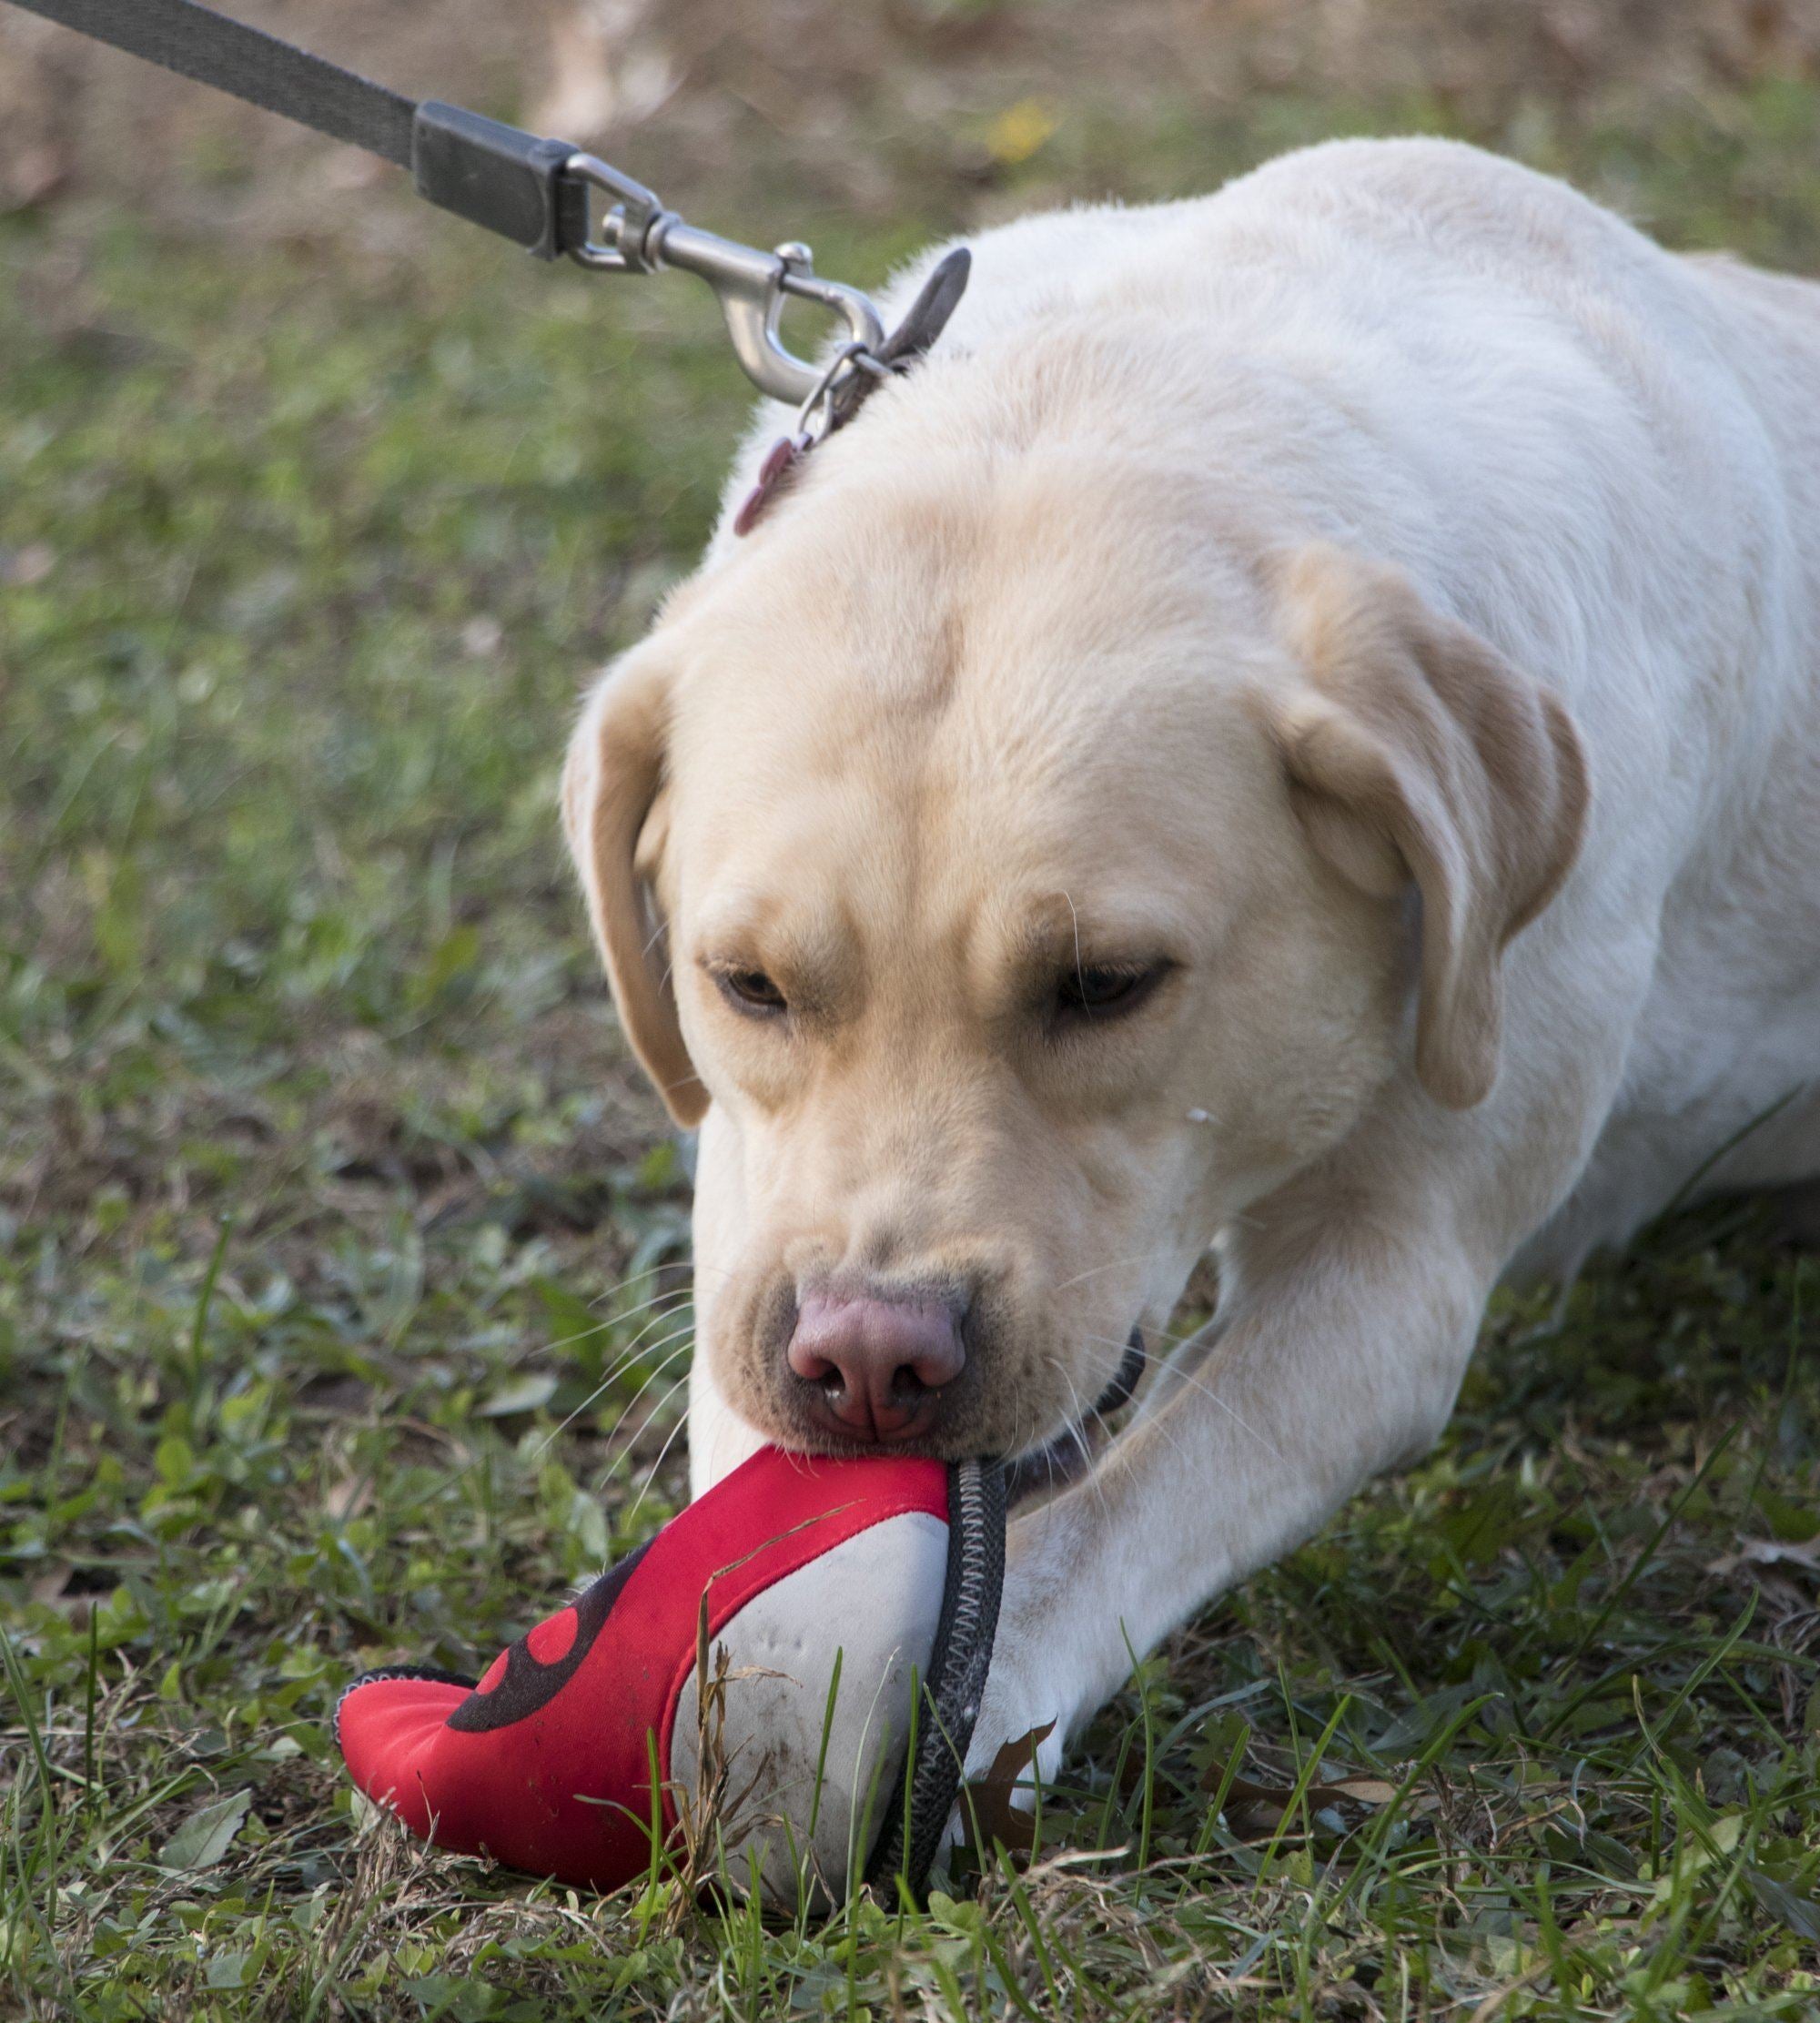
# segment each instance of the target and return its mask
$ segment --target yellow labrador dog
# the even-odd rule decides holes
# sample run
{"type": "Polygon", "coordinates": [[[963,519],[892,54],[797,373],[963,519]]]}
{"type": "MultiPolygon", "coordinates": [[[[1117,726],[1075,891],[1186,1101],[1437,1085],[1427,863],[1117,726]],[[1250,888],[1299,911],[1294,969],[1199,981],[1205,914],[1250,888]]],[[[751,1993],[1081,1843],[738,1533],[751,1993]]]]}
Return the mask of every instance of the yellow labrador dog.
{"type": "MultiPolygon", "coordinates": [[[[1711,1184],[1786,1184],[1820,1172],[1820,287],[1666,253],[1564,186],[1460,146],[1341,143],[1291,156],[1202,201],[1038,217],[977,239],[972,287],[931,358],[817,450],[747,539],[724,521],[700,571],[592,694],[564,774],[565,822],[625,1030],[678,1121],[701,1128],[695,1232],[699,1335],[690,1433],[698,1491],[767,1437],[831,1450],[904,1441],[940,1453],[1026,1453],[1084,1420],[1138,1329],[1162,1327],[1198,1257],[1219,1247],[1218,1323],[1161,1374],[1091,1476],[1015,1522],[998,1649],[974,1755],[1054,1718],[1046,1764],[1143,1651],[1223,1588],[1305,1537],[1371,1474],[1422,1451],[1444,1427],[1491,1290],[1512,1270],[1571,1270],[1592,1246],[1624,1238],[1740,1131],[1711,1184]]],[[[782,417],[768,410],[728,488],[738,500],[782,417]]]]}

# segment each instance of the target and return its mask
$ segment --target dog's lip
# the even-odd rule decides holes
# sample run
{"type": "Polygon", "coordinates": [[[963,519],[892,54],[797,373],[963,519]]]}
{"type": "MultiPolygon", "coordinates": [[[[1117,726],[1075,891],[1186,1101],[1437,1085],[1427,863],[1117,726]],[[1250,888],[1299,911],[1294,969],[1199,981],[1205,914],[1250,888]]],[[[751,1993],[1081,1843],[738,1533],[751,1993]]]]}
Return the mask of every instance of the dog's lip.
{"type": "Polygon", "coordinates": [[[868,1457],[965,1459],[950,1450],[940,1435],[940,1418],[932,1394],[926,1410],[894,1436],[866,1440],[840,1420],[812,1383],[796,1379],[773,1405],[762,1428],[781,1444],[804,1453],[840,1458],[868,1457]]]}
{"type": "Polygon", "coordinates": [[[798,1395],[806,1412],[837,1444],[849,1444],[867,1452],[913,1452],[935,1425],[939,1414],[940,1391],[931,1391],[890,1430],[876,1429],[870,1439],[841,1419],[830,1397],[812,1381],[798,1395]]]}

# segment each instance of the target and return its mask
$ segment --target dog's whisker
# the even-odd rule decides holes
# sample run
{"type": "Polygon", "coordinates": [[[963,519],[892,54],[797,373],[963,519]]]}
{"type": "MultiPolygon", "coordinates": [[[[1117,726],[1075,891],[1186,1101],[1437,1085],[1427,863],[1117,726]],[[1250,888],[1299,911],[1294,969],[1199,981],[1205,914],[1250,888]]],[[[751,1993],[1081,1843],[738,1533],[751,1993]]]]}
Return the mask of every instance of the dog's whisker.
{"type": "MultiPolygon", "coordinates": [[[[1060,1472],[1064,1487],[1072,1480],[1086,1482],[1095,1480],[1094,1455],[1086,1437],[1085,1421],[1089,1418],[1100,1418],[1096,1408],[1085,1406],[1072,1375],[1058,1351],[1049,1350],[1046,1358],[1068,1389],[1073,1411],[1063,1435],[1046,1442],[1040,1451],[1047,1473],[1046,1492],[1052,1499],[1055,1493],[1063,1438],[1072,1440],[1081,1458],[1081,1472],[1077,1476],[1065,1469],[1060,1472]]],[[[1104,1487],[1094,1481],[1094,1492],[1105,1510],[1104,1487]]]]}
{"type": "MultiPolygon", "coordinates": [[[[1089,1409],[1087,1416],[1098,1421],[1108,1446],[1118,1438],[1116,1430],[1110,1427],[1104,1415],[1096,1405],[1089,1409]]],[[[1162,1435],[1177,1453],[1186,1453],[1186,1446],[1168,1424],[1153,1419],[1146,1422],[1154,1425],[1162,1423],[1162,1435]]],[[[1099,1479],[1099,1471],[1095,1469],[1093,1475],[1103,1510],[1107,1508],[1103,1482],[1099,1479]]],[[[1107,1340],[1110,1338],[1089,1338],[1107,1340]]]]}
{"type": "Polygon", "coordinates": [[[1107,1271],[1152,1261],[1156,1259],[1168,1256],[1174,1247],[1167,1245],[1134,1256],[1117,1259],[1089,1269],[1059,1282],[1053,1290],[1057,1294],[1093,1277],[1107,1271]]]}
{"type": "MultiPolygon", "coordinates": [[[[1289,1465],[1286,1456],[1268,1436],[1251,1423],[1226,1399],[1219,1395],[1200,1373],[1191,1370],[1184,1369],[1175,1372],[1176,1381],[1198,1391],[1227,1414],[1250,1437],[1255,1440],[1287,1469],[1289,1465]]],[[[1159,1415],[1147,1421],[1150,1426],[1166,1426],[1166,1420],[1159,1415]]]]}
{"type": "Polygon", "coordinates": [[[1072,1374],[1058,1352],[1051,1351],[1048,1359],[1067,1386],[1073,1409],[1064,1431],[1067,1438],[1072,1440],[1084,1463],[1090,1462],[1090,1452],[1086,1441],[1084,1424],[1087,1412],[1072,1374]]]}
{"type": "MultiPolygon", "coordinates": [[[[685,1341],[675,1348],[652,1371],[622,1410],[611,1437],[616,1441],[626,1429],[641,1401],[654,1382],[688,1352],[691,1344],[685,1341]]],[[[681,1383],[687,1381],[691,1373],[686,1368],[682,1375],[652,1410],[654,1413],[681,1383]]],[[[622,1448],[612,1465],[616,1466],[630,1452],[630,1445],[622,1448]]],[[[632,1428],[630,1437],[634,1437],[652,1414],[648,1414],[637,1428],[632,1428]]]]}
{"type": "MultiPolygon", "coordinates": [[[[666,1438],[656,1460],[646,1472],[646,1479],[622,1525],[629,1525],[638,1510],[672,1444],[688,1422],[686,1411],[666,1438]]],[[[654,1403],[640,1429],[660,1417],[671,1401],[690,1380],[690,1372],[686,1371],[654,1403]]],[[[610,1464],[600,1479],[597,1487],[602,1490],[631,1455],[631,1447],[626,1447],[610,1464]]]]}
{"type": "Polygon", "coordinates": [[[693,1340],[694,1324],[693,1313],[689,1320],[677,1328],[661,1335],[654,1340],[633,1347],[622,1354],[604,1375],[592,1397],[598,1398],[601,1389],[609,1388],[627,1375],[639,1361],[648,1359],[676,1341],[693,1340]]]}
{"type": "MultiPolygon", "coordinates": [[[[1178,1349],[1196,1343],[1212,1324],[1210,1320],[1188,1334],[1181,1334],[1159,1328],[1143,1330],[1147,1343],[1153,1341],[1164,1344],[1172,1349],[1178,1349]]],[[[1080,1338],[1088,1342],[1123,1350],[1128,1342],[1096,1334],[1088,1334],[1080,1338]]]]}
{"type": "MultiPolygon", "coordinates": [[[[677,1285],[660,1288],[647,1297],[616,1311],[610,1319],[626,1320],[656,1301],[687,1292],[687,1286],[677,1285]]],[[[597,1310],[629,1290],[634,1280],[628,1280],[589,1303],[597,1310]]],[[[642,1273],[638,1277],[646,1278],[651,1274],[642,1273]]]]}
{"type": "MultiPolygon", "coordinates": [[[[623,1522],[628,1527],[636,1517],[678,1435],[687,1424],[687,1415],[683,1414],[666,1437],[656,1458],[646,1472],[643,1482],[623,1522]]],[[[685,1374],[653,1411],[651,1416],[654,1418],[661,1412],[662,1406],[686,1379],[685,1374]]]]}
{"type": "Polygon", "coordinates": [[[1087,1422],[1089,1419],[1099,1421],[1103,1434],[1107,1431],[1103,1417],[1098,1413],[1097,1406],[1083,1406],[1083,1401],[1071,1375],[1065,1369],[1063,1372],[1077,1413],[1071,1426],[1071,1434],[1081,1458],[1084,1480],[1090,1487],[1103,1512],[1109,1515],[1109,1509],[1095,1462],[1096,1458],[1087,1438],[1087,1422]]]}
{"type": "MultiPolygon", "coordinates": [[[[592,1308],[598,1308],[642,1281],[664,1271],[685,1271],[692,1280],[705,1272],[713,1272],[723,1278],[733,1276],[730,1268],[716,1266],[691,1257],[685,1259],[681,1258],[665,1258],[628,1275],[593,1297],[587,1304],[592,1308]]],[[[660,1290],[653,1298],[665,1297],[665,1291],[660,1290]]],[[[684,1286],[670,1290],[685,1290],[684,1286]]]]}
{"type": "Polygon", "coordinates": [[[571,1334],[545,1344],[539,1353],[547,1354],[554,1353],[619,1327],[663,1300],[672,1302],[656,1317],[660,1321],[677,1310],[676,1302],[689,1303],[687,1291],[680,1290],[662,1295],[571,1334]]]}
{"type": "MultiPolygon", "coordinates": [[[[645,1339],[653,1330],[664,1327],[684,1311],[690,1312],[692,1326],[693,1320],[693,1301],[685,1300],[678,1305],[671,1306],[651,1316],[622,1350],[600,1380],[602,1386],[611,1384],[642,1354],[650,1354],[656,1345],[647,1345],[645,1339]]],[[[674,1340],[674,1335],[665,1335],[663,1340],[674,1340]]]]}
{"type": "Polygon", "coordinates": [[[658,1355],[660,1350],[670,1350],[670,1354],[655,1364],[623,1409],[629,1412],[636,1403],[642,1391],[667,1363],[672,1360],[693,1342],[694,1332],[693,1314],[688,1321],[640,1349],[622,1358],[614,1377],[610,1377],[609,1382],[615,1381],[617,1375],[627,1373],[633,1363],[658,1355]],[[671,1349],[671,1344],[682,1344],[678,1348],[671,1349]]]}
{"type": "MultiPolygon", "coordinates": [[[[614,1290],[621,1290],[654,1272],[671,1269],[686,1271],[692,1282],[706,1272],[726,1279],[733,1275],[731,1268],[711,1264],[690,1258],[686,1260],[680,1259],[663,1260],[642,1272],[632,1275],[619,1289],[611,1289],[590,1302],[590,1306],[597,1306],[612,1296],[614,1290]]],[[[679,1287],[672,1290],[686,1290],[688,1287],[679,1287]]],[[[661,1292],[652,1298],[665,1296],[661,1292]]]]}
{"type": "Polygon", "coordinates": [[[627,1275],[604,1290],[587,1303],[592,1307],[597,1307],[628,1291],[634,1286],[672,1267],[670,1260],[661,1260],[627,1275]]]}
{"type": "Polygon", "coordinates": [[[534,1353],[538,1355],[551,1355],[611,1330],[620,1324],[620,1317],[614,1317],[542,1345],[534,1353]]]}
{"type": "MultiPolygon", "coordinates": [[[[573,1408],[544,1438],[531,1454],[532,1461],[540,1460],[552,1443],[583,1413],[590,1410],[611,1388],[636,1357],[636,1351],[627,1351],[582,1401],[573,1408]]],[[[642,1351],[646,1355],[654,1354],[668,1344],[680,1340],[682,1344],[655,1367],[623,1409],[629,1413],[654,1378],[689,1347],[693,1331],[693,1321],[687,1326],[660,1339],[642,1351]]]]}

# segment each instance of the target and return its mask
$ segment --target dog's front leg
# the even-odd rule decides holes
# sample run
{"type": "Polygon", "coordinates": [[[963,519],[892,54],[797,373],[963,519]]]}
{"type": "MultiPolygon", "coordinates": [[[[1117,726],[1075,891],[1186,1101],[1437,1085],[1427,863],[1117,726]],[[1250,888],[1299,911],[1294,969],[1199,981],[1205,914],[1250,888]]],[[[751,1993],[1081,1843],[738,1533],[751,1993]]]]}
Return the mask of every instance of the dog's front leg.
{"type": "Polygon", "coordinates": [[[990,1680],[970,1753],[969,1774],[983,1773],[1004,1744],[1053,1721],[1038,1767],[1051,1773],[1068,1735],[1119,1686],[1138,1656],[1225,1588],[1305,1539],[1371,1474],[1428,1447],[1444,1426],[1474,1340],[1491,1274],[1430,1238],[1400,1243],[1376,1226],[1336,1224],[1294,1214],[1273,1231],[1236,1247],[1231,1317],[1214,1350],[1158,1411],[1138,1421],[1090,1476],[1011,1527],[1006,1587],[990,1680]]]}

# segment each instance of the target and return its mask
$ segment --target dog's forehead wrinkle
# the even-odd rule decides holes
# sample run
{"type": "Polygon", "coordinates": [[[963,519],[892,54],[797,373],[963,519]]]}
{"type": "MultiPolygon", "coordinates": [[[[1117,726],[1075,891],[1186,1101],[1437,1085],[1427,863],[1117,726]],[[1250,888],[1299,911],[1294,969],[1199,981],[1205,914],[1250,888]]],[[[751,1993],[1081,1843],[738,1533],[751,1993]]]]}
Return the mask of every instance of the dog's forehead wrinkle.
{"type": "Polygon", "coordinates": [[[1046,959],[1038,944],[1080,921],[1084,942],[1106,960],[1178,952],[1195,933],[1167,910],[1164,893],[1191,890],[1205,923],[1230,905],[1244,865],[1226,826],[1248,807],[1234,771],[1230,730],[1205,696],[1154,694],[1135,710],[1116,674],[1106,693],[1064,688],[1051,711],[974,696],[934,723],[906,724],[896,712],[848,711],[834,724],[796,710],[758,711],[713,743],[717,760],[696,776],[713,782],[685,846],[693,893],[713,899],[695,917],[727,921],[743,909],[775,946],[814,948],[816,960],[996,975],[1046,959]]]}
{"type": "Polygon", "coordinates": [[[939,700],[975,634],[988,643],[982,661],[997,662],[1010,645],[1073,640],[1077,652],[1113,643],[1134,630],[1204,622],[1209,588],[1241,586],[1249,562],[1218,551],[1220,486],[1214,476],[1148,447],[1142,453],[1080,429],[1013,455],[989,443],[950,449],[938,418],[920,411],[906,423],[915,440],[895,457],[887,440],[794,503],[791,521],[765,553],[709,566],[692,610],[734,626],[745,638],[799,653],[813,640],[814,665],[802,669],[799,686],[814,687],[823,678],[860,684],[874,695],[939,700]]]}

